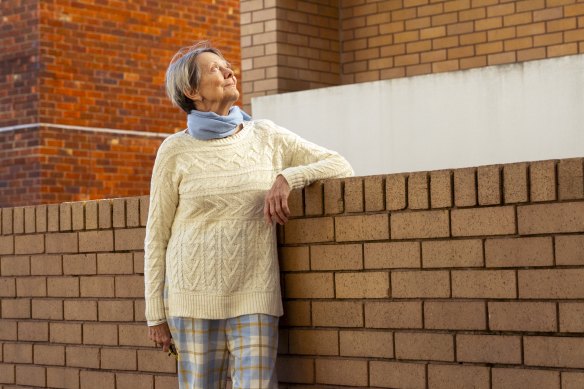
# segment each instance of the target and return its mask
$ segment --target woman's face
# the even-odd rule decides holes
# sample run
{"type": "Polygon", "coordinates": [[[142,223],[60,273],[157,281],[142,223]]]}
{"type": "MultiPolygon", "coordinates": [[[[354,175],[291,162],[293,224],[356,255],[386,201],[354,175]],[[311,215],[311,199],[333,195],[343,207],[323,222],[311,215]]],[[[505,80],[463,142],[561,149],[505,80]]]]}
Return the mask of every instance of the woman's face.
{"type": "Polygon", "coordinates": [[[198,88],[191,98],[195,101],[197,109],[201,111],[212,111],[222,115],[226,115],[229,109],[236,102],[239,97],[239,92],[236,87],[237,81],[229,64],[219,56],[210,52],[204,52],[197,56],[197,62],[200,73],[200,80],[198,88]]]}

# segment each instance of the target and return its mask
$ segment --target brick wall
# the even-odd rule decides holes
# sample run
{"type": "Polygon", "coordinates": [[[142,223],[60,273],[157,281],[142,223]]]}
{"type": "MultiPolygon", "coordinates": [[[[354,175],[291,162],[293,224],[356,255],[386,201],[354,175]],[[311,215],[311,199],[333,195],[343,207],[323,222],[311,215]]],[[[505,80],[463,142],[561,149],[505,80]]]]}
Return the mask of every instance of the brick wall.
{"type": "Polygon", "coordinates": [[[248,105],[252,96],[320,87],[317,80],[326,85],[344,84],[467,69],[584,53],[584,3],[580,0],[457,0],[453,1],[431,0],[355,0],[338,2],[324,0],[316,2],[280,0],[242,0],[242,55],[244,59],[244,76],[259,73],[257,63],[264,60],[263,56],[268,54],[275,58],[265,72],[269,70],[270,88],[265,88],[261,80],[244,84],[244,103],[248,105]],[[314,31],[321,28],[323,40],[314,40],[314,31]],[[338,34],[328,33],[327,27],[339,26],[338,34]],[[297,75],[300,80],[294,83],[286,80],[297,75]],[[310,19],[314,10],[323,17],[310,19]],[[264,16],[263,7],[271,10],[270,16],[264,16]],[[269,25],[271,35],[265,34],[269,25]],[[332,10],[338,4],[337,14],[332,10]],[[324,61],[311,63],[310,59],[324,61]],[[311,26],[304,26],[308,19],[311,26]],[[338,47],[338,53],[332,53],[338,47]]]}
{"type": "Polygon", "coordinates": [[[3,18],[0,33],[0,140],[0,206],[11,206],[148,194],[150,173],[156,149],[165,135],[185,128],[185,113],[171,105],[164,92],[164,75],[169,61],[178,49],[203,39],[208,39],[221,50],[233,65],[237,76],[241,79],[239,0],[103,2],[94,0],[79,2],[20,0],[0,1],[0,14],[3,18]],[[21,148],[19,139],[29,138],[31,132],[37,135],[37,145],[21,148]],[[21,172],[34,175],[34,185],[23,185],[21,172]],[[131,133],[112,134],[109,129],[126,131],[131,133]],[[14,127],[29,124],[30,128],[14,127]],[[35,164],[28,163],[34,157],[35,164]]]}
{"type": "MultiPolygon", "coordinates": [[[[282,388],[332,387],[345,386],[355,387],[451,389],[458,387],[575,389],[584,386],[584,158],[576,158],[324,181],[292,194],[290,202],[294,217],[279,233],[281,265],[286,314],[281,320],[279,374],[282,388]]],[[[143,248],[148,196],[0,209],[0,384],[11,386],[69,388],[176,388],[175,367],[171,358],[153,348],[147,338],[143,312],[143,248]]]]}

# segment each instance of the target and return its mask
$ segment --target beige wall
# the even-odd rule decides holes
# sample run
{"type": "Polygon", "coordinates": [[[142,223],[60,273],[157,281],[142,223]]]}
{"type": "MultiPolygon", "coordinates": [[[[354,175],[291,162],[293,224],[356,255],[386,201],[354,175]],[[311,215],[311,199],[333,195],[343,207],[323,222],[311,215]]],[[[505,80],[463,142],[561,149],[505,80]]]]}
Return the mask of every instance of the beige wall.
{"type": "Polygon", "coordinates": [[[328,0],[309,1],[287,0],[242,0],[241,5],[242,59],[244,104],[248,107],[251,97],[325,86],[386,79],[512,63],[584,53],[584,2],[573,0],[526,0],[520,1],[474,0],[437,1],[423,0],[352,0],[348,1],[328,0]]]}
{"type": "MultiPolygon", "coordinates": [[[[425,172],[384,175],[318,182],[293,194],[289,202],[295,217],[279,232],[284,299],[286,315],[281,321],[279,375],[283,388],[333,386],[405,388],[452,388],[455,383],[481,388],[538,387],[561,389],[583,386],[584,313],[584,158],[576,158],[425,172]]],[[[0,209],[0,384],[12,387],[92,388],[177,388],[173,359],[154,349],[147,338],[143,312],[143,248],[148,196],[139,197],[0,209]]]]}

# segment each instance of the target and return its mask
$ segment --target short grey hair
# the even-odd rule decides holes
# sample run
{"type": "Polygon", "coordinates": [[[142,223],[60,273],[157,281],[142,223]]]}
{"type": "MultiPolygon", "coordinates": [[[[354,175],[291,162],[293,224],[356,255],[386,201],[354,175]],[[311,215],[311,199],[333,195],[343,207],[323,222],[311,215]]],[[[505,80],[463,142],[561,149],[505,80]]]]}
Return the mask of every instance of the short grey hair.
{"type": "Polygon", "coordinates": [[[182,48],[174,55],[167,69],[165,82],[167,95],[173,104],[187,113],[195,109],[194,101],[184,94],[185,92],[196,91],[199,85],[201,73],[196,60],[197,56],[205,52],[210,52],[215,54],[224,59],[219,50],[211,46],[208,41],[202,41],[194,45],[182,48]]]}

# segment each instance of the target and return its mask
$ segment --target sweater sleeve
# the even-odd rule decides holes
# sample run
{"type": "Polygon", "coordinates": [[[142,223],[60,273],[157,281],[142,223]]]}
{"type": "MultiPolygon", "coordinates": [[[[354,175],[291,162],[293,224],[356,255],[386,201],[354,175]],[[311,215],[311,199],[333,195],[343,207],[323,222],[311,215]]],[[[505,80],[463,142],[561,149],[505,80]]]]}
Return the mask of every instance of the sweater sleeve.
{"type": "Polygon", "coordinates": [[[145,315],[149,325],[162,322],[166,320],[164,300],[165,267],[166,248],[171,234],[171,229],[178,201],[178,183],[164,155],[164,147],[161,146],[157,154],[152,174],[149,207],[144,248],[145,306],[145,315]]]}
{"type": "Polygon", "coordinates": [[[354,175],[353,169],[346,159],[334,151],[325,148],[308,141],[286,129],[283,136],[285,153],[291,164],[280,173],[286,179],[291,189],[297,189],[309,185],[313,182],[320,179],[349,177],[354,175]]]}

